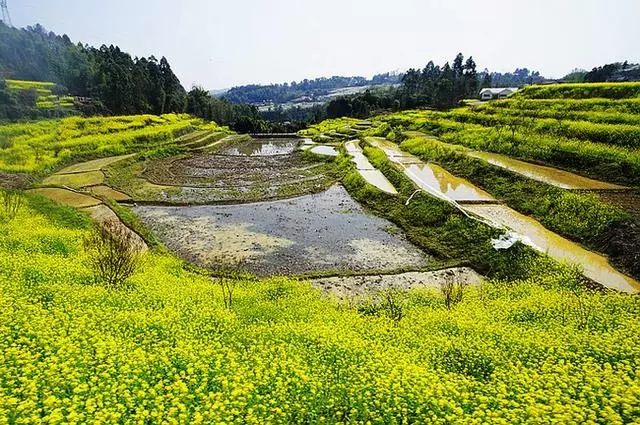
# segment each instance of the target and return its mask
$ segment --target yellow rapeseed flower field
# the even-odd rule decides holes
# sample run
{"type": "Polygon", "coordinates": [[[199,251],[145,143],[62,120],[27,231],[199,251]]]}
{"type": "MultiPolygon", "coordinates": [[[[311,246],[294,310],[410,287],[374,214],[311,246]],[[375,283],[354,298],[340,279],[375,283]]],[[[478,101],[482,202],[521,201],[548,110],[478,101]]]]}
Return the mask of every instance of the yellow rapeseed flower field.
{"type": "Polygon", "coordinates": [[[90,226],[75,211],[28,200],[12,221],[0,221],[0,424],[122,423],[143,424],[153,423],[280,424],[300,423],[407,424],[515,424],[519,423],[604,424],[640,423],[640,304],[637,297],[612,293],[573,293],[563,289],[564,273],[539,274],[525,281],[508,283],[493,282],[471,291],[451,312],[445,308],[438,293],[427,291],[410,292],[406,315],[398,324],[387,317],[360,313],[357,308],[322,296],[306,282],[282,277],[239,281],[231,309],[225,309],[219,286],[209,278],[187,270],[182,261],[167,254],[148,252],[143,269],[131,278],[131,289],[113,290],[94,285],[80,242],[90,226]]]}

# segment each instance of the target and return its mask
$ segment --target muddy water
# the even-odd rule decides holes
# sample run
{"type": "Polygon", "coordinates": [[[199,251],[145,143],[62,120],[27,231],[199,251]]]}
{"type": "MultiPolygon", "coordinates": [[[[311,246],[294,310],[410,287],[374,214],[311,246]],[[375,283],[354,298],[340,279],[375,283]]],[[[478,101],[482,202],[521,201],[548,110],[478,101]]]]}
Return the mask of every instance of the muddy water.
{"type": "Polygon", "coordinates": [[[413,138],[421,137],[436,141],[443,146],[463,152],[468,156],[484,160],[491,164],[514,172],[534,180],[542,182],[565,189],[584,190],[594,190],[625,189],[625,187],[584,177],[570,172],[551,167],[534,164],[504,155],[490,152],[477,151],[458,145],[451,144],[443,142],[432,136],[416,131],[408,131],[403,133],[408,137],[413,138]]]}
{"type": "Polygon", "coordinates": [[[389,181],[381,172],[373,167],[361,150],[357,141],[351,141],[346,143],[345,147],[347,152],[352,158],[352,160],[356,165],[357,170],[366,181],[384,192],[392,194],[396,194],[398,193],[394,186],[389,181]]]}
{"type": "Polygon", "coordinates": [[[350,141],[345,144],[346,151],[352,158],[352,160],[356,166],[357,170],[373,170],[375,169],[371,163],[368,160],[359,147],[356,141],[350,141]]]}
{"type": "Polygon", "coordinates": [[[396,145],[383,139],[375,138],[369,138],[367,139],[372,145],[381,149],[386,153],[390,160],[398,164],[403,168],[406,175],[420,188],[441,198],[453,200],[457,202],[474,201],[474,202],[481,201],[491,202],[496,201],[491,195],[475,186],[466,180],[453,175],[436,164],[424,163],[417,157],[404,152],[396,145]]]}
{"type": "Polygon", "coordinates": [[[409,266],[418,267],[426,265],[429,259],[418,249],[401,236],[401,231],[388,221],[368,214],[349,196],[342,186],[337,185],[317,195],[309,195],[287,200],[250,204],[219,206],[170,207],[137,206],[134,210],[150,228],[160,236],[169,248],[204,267],[214,267],[221,263],[241,263],[242,268],[261,275],[306,273],[311,271],[344,269],[357,270],[390,270],[409,266]]]}
{"type": "Polygon", "coordinates": [[[311,152],[319,155],[332,156],[338,156],[338,152],[335,147],[331,146],[323,145],[319,145],[321,146],[316,146],[311,148],[311,152]]]}
{"type": "Polygon", "coordinates": [[[226,155],[259,156],[263,156],[284,155],[292,153],[297,147],[300,142],[300,139],[277,139],[251,139],[234,144],[220,150],[219,154],[226,155]]]}
{"type": "Polygon", "coordinates": [[[471,201],[495,201],[493,197],[486,192],[476,187],[466,180],[452,175],[441,167],[435,164],[427,163],[429,164],[412,164],[405,166],[405,173],[420,187],[426,190],[434,188],[449,198],[458,202],[471,201]]]}
{"type": "Polygon", "coordinates": [[[506,227],[527,238],[531,241],[534,248],[545,253],[556,260],[578,265],[583,268],[584,275],[606,287],[626,292],[637,292],[640,288],[640,283],[631,278],[624,275],[617,271],[607,262],[606,258],[583,248],[577,244],[559,235],[548,230],[538,222],[505,206],[499,205],[464,205],[465,209],[483,218],[496,227],[506,227]]]}
{"type": "Polygon", "coordinates": [[[624,187],[583,177],[569,172],[545,166],[538,165],[514,159],[504,155],[486,152],[468,151],[466,155],[485,160],[492,164],[509,170],[525,176],[532,179],[566,189],[624,189],[624,187]]]}

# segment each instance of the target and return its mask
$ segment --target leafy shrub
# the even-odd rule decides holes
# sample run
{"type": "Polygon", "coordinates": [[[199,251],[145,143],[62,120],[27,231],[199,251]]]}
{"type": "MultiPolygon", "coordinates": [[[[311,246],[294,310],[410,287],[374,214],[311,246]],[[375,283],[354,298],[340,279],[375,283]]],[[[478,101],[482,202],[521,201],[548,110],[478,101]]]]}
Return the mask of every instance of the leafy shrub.
{"type": "Polygon", "coordinates": [[[396,288],[390,287],[380,291],[377,295],[382,310],[386,316],[398,324],[404,317],[408,301],[407,295],[407,291],[396,288]]]}
{"type": "Polygon", "coordinates": [[[1,192],[2,200],[3,210],[5,218],[10,221],[14,219],[18,213],[24,202],[24,200],[21,191],[15,190],[6,189],[1,192]]]}
{"type": "Polygon", "coordinates": [[[451,269],[444,272],[444,277],[440,285],[441,292],[444,297],[444,302],[447,309],[450,310],[463,300],[465,286],[467,285],[463,282],[455,279],[455,274],[451,269]]]}
{"type": "Polygon", "coordinates": [[[142,266],[142,253],[136,239],[135,234],[119,223],[114,221],[108,221],[97,227],[84,238],[84,246],[90,266],[94,274],[95,281],[109,287],[122,287],[127,279],[134,275],[142,266]]]}

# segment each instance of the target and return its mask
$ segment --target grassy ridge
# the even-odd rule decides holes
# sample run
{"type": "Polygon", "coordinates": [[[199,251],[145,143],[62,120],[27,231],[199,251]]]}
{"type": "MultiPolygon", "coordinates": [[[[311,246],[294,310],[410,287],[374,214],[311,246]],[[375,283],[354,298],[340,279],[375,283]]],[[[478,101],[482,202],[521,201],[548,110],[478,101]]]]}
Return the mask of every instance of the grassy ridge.
{"type": "Polygon", "coordinates": [[[563,99],[579,99],[602,98],[612,99],[635,98],[640,97],[640,82],[628,82],[626,83],[578,83],[568,84],[546,85],[545,86],[537,85],[528,86],[518,92],[515,96],[531,99],[554,99],[558,98],[563,99]]]}
{"type": "Polygon", "coordinates": [[[58,120],[50,120],[27,123],[10,124],[0,127],[0,170],[14,172],[23,172],[37,174],[45,174],[70,163],[93,158],[136,152],[153,148],[173,141],[175,137],[191,131],[196,127],[208,130],[228,131],[211,123],[205,124],[200,120],[185,114],[167,114],[161,116],[145,115],[133,116],[81,118],[75,117],[58,120]]]}
{"type": "Polygon", "coordinates": [[[474,105],[471,111],[473,112],[505,117],[517,117],[522,116],[536,119],[543,118],[549,118],[562,122],[567,120],[572,121],[585,121],[593,123],[608,124],[617,124],[640,125],[640,101],[637,103],[639,111],[627,112],[606,109],[602,111],[593,110],[573,110],[563,102],[559,102],[555,99],[551,104],[547,105],[538,104],[532,105],[526,102],[519,102],[517,108],[515,103],[506,104],[499,104],[499,102],[490,102],[479,105],[474,105]]]}
{"type": "Polygon", "coordinates": [[[519,130],[523,130],[541,134],[550,134],[561,137],[572,139],[587,140],[591,142],[635,148],[640,146],[640,115],[634,117],[632,124],[621,124],[599,123],[588,121],[580,121],[539,118],[526,113],[507,113],[507,110],[501,109],[496,114],[480,113],[473,109],[459,109],[442,115],[445,118],[464,123],[471,123],[495,127],[500,125],[509,127],[514,126],[519,130]],[[518,120],[517,117],[528,117],[530,120],[518,120]]]}
{"type": "MultiPolygon", "coordinates": [[[[620,294],[573,292],[566,288],[575,276],[564,268],[552,269],[532,258],[526,280],[487,284],[479,290],[468,289],[462,302],[449,312],[438,293],[416,290],[399,300],[405,318],[395,322],[382,310],[361,309],[322,297],[306,283],[284,278],[257,281],[246,277],[236,281],[232,307],[225,309],[219,285],[206,276],[186,270],[182,262],[166,254],[148,254],[144,269],[133,277],[130,291],[107,290],[93,285],[80,242],[87,229],[73,210],[28,203],[13,221],[0,221],[0,421],[5,423],[40,422],[142,423],[147,422],[269,424],[302,423],[521,423],[630,423],[640,415],[638,368],[640,353],[640,310],[636,298],[620,294]]],[[[368,150],[373,160],[380,154],[368,150]]]]}
{"type": "Polygon", "coordinates": [[[640,279],[640,264],[636,261],[640,255],[640,227],[635,219],[628,214],[599,200],[597,195],[567,191],[544,183],[535,181],[504,169],[493,166],[481,160],[470,157],[437,141],[419,138],[402,141],[401,148],[425,160],[438,163],[455,175],[465,178],[485,190],[517,211],[533,217],[549,229],[585,245],[591,249],[608,255],[612,263],[620,269],[640,279]],[[619,250],[621,245],[628,246],[623,250],[619,250]]]}
{"type": "Polygon", "coordinates": [[[533,160],[575,172],[579,174],[606,181],[635,186],[640,185],[640,150],[619,146],[615,146],[583,140],[567,138],[559,135],[549,135],[528,131],[520,126],[513,132],[507,126],[495,127],[464,123],[445,118],[445,113],[429,111],[408,111],[379,117],[383,121],[410,129],[424,131],[438,136],[444,141],[469,147],[474,149],[500,153],[527,160],[533,160]]]}
{"type": "Polygon", "coordinates": [[[51,82],[30,81],[22,80],[13,80],[7,79],[5,82],[8,89],[16,91],[34,91],[37,95],[35,106],[40,109],[67,108],[74,108],[74,98],[70,96],[58,96],[53,94],[52,90],[55,86],[55,83],[51,82]]]}
{"type": "Polygon", "coordinates": [[[620,99],[606,99],[600,98],[578,99],[538,99],[510,98],[491,102],[478,106],[481,108],[485,107],[496,108],[512,108],[517,104],[519,110],[551,110],[555,109],[570,112],[611,113],[636,114],[640,114],[640,98],[620,99]]]}

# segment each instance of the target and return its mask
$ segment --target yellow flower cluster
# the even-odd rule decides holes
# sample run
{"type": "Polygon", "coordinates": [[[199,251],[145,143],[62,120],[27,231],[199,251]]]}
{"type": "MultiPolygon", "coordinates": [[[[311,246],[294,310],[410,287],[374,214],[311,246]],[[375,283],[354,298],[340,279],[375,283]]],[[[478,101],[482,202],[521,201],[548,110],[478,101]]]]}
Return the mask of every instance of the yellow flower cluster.
{"type": "Polygon", "coordinates": [[[353,118],[343,117],[345,118],[340,118],[325,120],[320,123],[310,126],[310,127],[299,132],[303,136],[314,137],[320,134],[325,134],[334,132],[348,134],[352,134],[353,130],[350,128],[357,124],[360,120],[353,118]]]}
{"type": "Polygon", "coordinates": [[[143,270],[132,278],[133,290],[109,290],[92,284],[80,242],[87,230],[73,221],[54,218],[24,206],[13,221],[0,223],[0,424],[203,423],[230,424],[350,423],[355,424],[515,424],[519,423],[606,424],[640,423],[640,305],[636,297],[619,294],[576,294],[557,289],[562,276],[544,275],[512,285],[493,283],[467,293],[463,301],[449,312],[436,292],[418,291],[409,294],[405,317],[397,324],[384,315],[363,315],[355,308],[322,296],[307,283],[283,277],[237,283],[231,308],[225,309],[218,285],[210,279],[186,270],[180,260],[165,254],[149,253],[143,270]],[[584,305],[590,310],[585,322],[584,305]]]}

